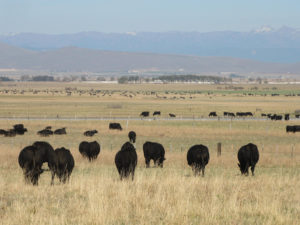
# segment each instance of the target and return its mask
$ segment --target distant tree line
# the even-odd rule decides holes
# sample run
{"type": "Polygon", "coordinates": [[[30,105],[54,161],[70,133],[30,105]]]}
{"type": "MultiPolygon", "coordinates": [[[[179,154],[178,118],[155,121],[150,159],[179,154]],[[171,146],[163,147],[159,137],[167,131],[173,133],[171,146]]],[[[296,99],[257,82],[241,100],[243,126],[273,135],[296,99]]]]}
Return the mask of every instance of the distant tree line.
{"type": "Polygon", "coordinates": [[[6,77],[0,77],[0,82],[4,82],[15,81],[13,79],[6,77]]]}
{"type": "Polygon", "coordinates": [[[33,76],[32,79],[32,81],[38,81],[36,82],[41,81],[54,81],[54,77],[52,76],[33,76]]]}
{"type": "Polygon", "coordinates": [[[126,83],[135,82],[139,81],[139,76],[123,76],[119,78],[118,79],[118,83],[122,84],[126,83]]]}
{"type": "Polygon", "coordinates": [[[158,80],[156,79],[166,82],[212,82],[217,83],[226,81],[230,81],[231,79],[223,77],[213,76],[195,75],[164,75],[156,78],[154,79],[158,80]]]}

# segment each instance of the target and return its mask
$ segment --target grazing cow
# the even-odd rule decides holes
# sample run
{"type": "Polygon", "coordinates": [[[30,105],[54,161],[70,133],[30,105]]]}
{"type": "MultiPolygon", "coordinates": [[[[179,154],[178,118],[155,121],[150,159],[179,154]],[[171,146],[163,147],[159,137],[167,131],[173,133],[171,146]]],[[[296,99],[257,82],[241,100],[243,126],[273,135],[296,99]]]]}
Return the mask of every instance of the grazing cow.
{"type": "Polygon", "coordinates": [[[38,180],[40,175],[43,171],[42,166],[44,162],[47,162],[52,175],[51,181],[51,185],[55,184],[54,183],[54,177],[56,172],[57,166],[57,159],[54,151],[52,147],[49,143],[45,142],[35,142],[32,146],[28,146],[23,149],[20,153],[18,159],[19,164],[23,171],[25,179],[26,182],[30,182],[34,185],[38,185],[38,180]]]}
{"type": "Polygon", "coordinates": [[[23,135],[26,131],[27,133],[27,129],[23,127],[25,126],[22,124],[17,124],[13,126],[14,128],[15,133],[19,135],[23,135]]]}
{"type": "Polygon", "coordinates": [[[148,117],[149,116],[149,112],[147,111],[145,111],[141,113],[140,116],[143,117],[148,117]]]}
{"type": "Polygon", "coordinates": [[[110,123],[109,125],[109,129],[123,130],[122,129],[122,128],[120,124],[121,123],[110,123]]]}
{"type": "Polygon", "coordinates": [[[231,117],[235,117],[235,114],[231,112],[228,112],[228,116],[231,117]]]}
{"type": "Polygon", "coordinates": [[[143,146],[143,150],[145,159],[146,167],[149,168],[150,164],[150,160],[153,160],[155,166],[157,165],[161,167],[162,169],[163,165],[163,161],[167,159],[163,156],[165,156],[165,152],[164,148],[161,144],[153,142],[145,142],[143,146]]]}
{"type": "Polygon", "coordinates": [[[59,135],[68,134],[66,132],[66,128],[62,128],[60,129],[56,129],[54,132],[54,134],[59,135]]]}
{"type": "Polygon", "coordinates": [[[137,156],[136,151],[134,147],[130,142],[126,142],[121,148],[121,150],[116,154],[115,159],[115,164],[117,168],[121,181],[123,178],[127,178],[131,173],[132,179],[133,181],[134,177],[135,168],[137,164],[137,156]]]}
{"type": "Polygon", "coordinates": [[[268,115],[264,113],[261,114],[262,117],[266,117],[268,115]]]}
{"type": "Polygon", "coordinates": [[[249,116],[253,116],[252,112],[238,112],[237,111],[236,116],[242,117],[245,116],[245,117],[249,116]]]}
{"type": "Polygon", "coordinates": [[[196,176],[201,173],[200,172],[202,169],[202,176],[204,176],[205,168],[206,165],[208,164],[210,156],[209,155],[209,151],[207,147],[203,145],[194,145],[188,150],[187,157],[187,161],[189,166],[191,166],[195,176],[196,176]]]}
{"type": "Polygon", "coordinates": [[[20,167],[22,168],[26,184],[27,183],[31,182],[34,185],[38,185],[38,181],[40,174],[44,171],[41,169],[42,168],[35,165],[35,153],[37,152],[37,148],[34,146],[28,146],[21,150],[21,151],[19,155],[18,160],[20,167]]]}
{"type": "Polygon", "coordinates": [[[56,156],[57,160],[57,167],[56,174],[60,181],[60,182],[64,183],[67,181],[68,181],[74,167],[74,159],[70,151],[68,150],[63,147],[61,148],[57,148],[55,151],[56,156]]]}
{"type": "Polygon", "coordinates": [[[90,137],[95,136],[93,135],[99,132],[96,130],[89,130],[84,132],[84,136],[89,136],[90,137]]]}
{"type": "Polygon", "coordinates": [[[40,165],[38,164],[41,163],[41,165],[45,162],[49,163],[48,164],[48,166],[51,172],[52,177],[51,178],[51,185],[55,184],[54,183],[54,178],[57,166],[57,159],[56,159],[53,147],[47,142],[39,141],[33,143],[33,146],[37,147],[38,151],[36,155],[38,160],[37,162],[36,160],[36,165],[40,165]]]}
{"type": "Polygon", "coordinates": [[[294,132],[292,133],[299,132],[300,132],[300,125],[290,125],[292,126],[287,125],[286,127],[286,131],[287,133],[290,132],[294,132]]]}
{"type": "Polygon", "coordinates": [[[217,117],[217,116],[216,112],[210,112],[209,115],[209,117],[217,117]]]}
{"type": "Polygon", "coordinates": [[[10,129],[10,130],[4,132],[4,136],[7,137],[15,137],[16,135],[16,131],[14,129],[10,129]]]}
{"type": "Polygon", "coordinates": [[[45,129],[38,131],[37,134],[44,137],[49,137],[47,136],[53,135],[53,131],[52,131],[49,129],[45,129]]]}
{"type": "Polygon", "coordinates": [[[175,114],[169,113],[169,116],[172,117],[176,117],[176,115],[175,114]]]}
{"type": "Polygon", "coordinates": [[[91,161],[95,160],[100,152],[100,146],[98,142],[97,141],[89,142],[84,141],[80,143],[79,147],[79,151],[83,157],[88,158],[89,161],[91,161]]]}
{"type": "Polygon", "coordinates": [[[130,142],[135,143],[136,139],[136,133],[134,131],[130,131],[128,134],[128,135],[130,142]]]}
{"type": "Polygon", "coordinates": [[[287,122],[290,118],[290,114],[285,114],[284,117],[284,118],[287,122]]]}
{"type": "Polygon", "coordinates": [[[251,167],[251,171],[253,176],[254,176],[254,172],[255,166],[259,159],[259,152],[257,146],[251,143],[247,144],[248,145],[243,146],[239,149],[237,157],[238,157],[239,163],[238,165],[242,174],[248,175],[249,174],[248,170],[250,166],[251,167]]]}
{"type": "Polygon", "coordinates": [[[274,121],[281,120],[282,120],[282,115],[279,115],[275,114],[270,117],[271,119],[272,120],[276,120],[274,121]]]}
{"type": "Polygon", "coordinates": [[[161,112],[159,111],[154,111],[153,116],[158,115],[160,116],[161,114],[161,112]]]}

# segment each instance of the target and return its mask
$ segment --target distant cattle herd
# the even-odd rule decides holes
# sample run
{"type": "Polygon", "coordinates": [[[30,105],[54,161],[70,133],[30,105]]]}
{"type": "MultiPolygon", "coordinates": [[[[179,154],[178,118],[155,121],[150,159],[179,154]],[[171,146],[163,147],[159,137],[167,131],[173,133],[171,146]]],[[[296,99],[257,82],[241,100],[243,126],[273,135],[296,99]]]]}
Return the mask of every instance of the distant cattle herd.
{"type": "MultiPolygon", "coordinates": [[[[53,184],[56,175],[61,183],[68,181],[75,164],[74,158],[69,150],[63,147],[55,149],[47,142],[37,141],[21,150],[18,159],[19,164],[23,171],[25,181],[34,185],[38,185],[38,181],[41,174],[47,170],[51,171],[51,184],[53,184]],[[47,161],[49,169],[42,169],[42,165],[47,161]]],[[[133,144],[136,142],[136,134],[133,130],[128,133],[129,142],[124,143],[119,151],[115,156],[115,163],[121,180],[130,176],[134,179],[134,175],[137,162],[137,157],[136,150],[133,144]]],[[[205,167],[208,163],[210,158],[209,151],[207,147],[201,144],[192,146],[187,153],[187,164],[192,167],[195,175],[199,175],[202,171],[202,176],[204,176],[205,167]]],[[[251,168],[252,175],[254,175],[255,166],[259,159],[259,152],[256,145],[249,143],[239,149],[237,156],[239,162],[238,165],[242,174],[248,175],[248,169],[251,168]]],[[[146,141],[143,146],[143,151],[145,160],[146,168],[150,167],[150,161],[153,160],[154,166],[163,167],[163,163],[166,159],[164,146],[159,143],[146,141]]],[[[100,152],[100,144],[96,141],[91,142],[83,141],[79,145],[79,151],[82,156],[90,161],[96,160],[100,152]]],[[[4,130],[0,129],[0,134],[9,137],[19,135],[23,135],[27,130],[23,124],[15,124],[12,129],[4,130]]],[[[42,130],[38,131],[37,134],[44,137],[51,135],[67,135],[66,128],[60,128],[53,131],[51,126],[47,126],[42,130]]],[[[300,132],[300,125],[286,125],[286,132],[300,132]]],[[[119,123],[109,123],[109,129],[123,130],[119,123]]],[[[86,137],[91,137],[99,131],[95,130],[88,130],[83,133],[86,137]]],[[[253,116],[253,114],[248,112],[238,112],[235,116],[253,116]]],[[[268,118],[279,117],[275,114],[265,114],[268,118]]],[[[224,112],[224,116],[234,116],[233,112],[224,112]]],[[[140,116],[149,116],[149,112],[142,112],[140,116]]],[[[217,116],[216,112],[211,112],[208,116],[217,116]]],[[[289,114],[285,114],[284,119],[289,120],[289,114]]],[[[160,112],[156,111],[152,115],[160,115],[160,112]]]]}

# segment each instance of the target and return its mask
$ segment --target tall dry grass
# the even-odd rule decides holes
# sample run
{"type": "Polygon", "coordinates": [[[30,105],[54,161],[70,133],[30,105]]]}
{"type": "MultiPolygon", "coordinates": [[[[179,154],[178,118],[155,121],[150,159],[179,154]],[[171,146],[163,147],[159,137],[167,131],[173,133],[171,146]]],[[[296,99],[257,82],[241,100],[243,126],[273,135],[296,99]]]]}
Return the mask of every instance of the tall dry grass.
{"type": "MultiPolygon", "coordinates": [[[[120,132],[108,130],[108,121],[64,121],[0,120],[0,128],[7,129],[17,123],[23,123],[29,130],[25,135],[12,138],[0,137],[0,224],[56,224],[168,224],[296,224],[300,224],[300,134],[286,134],[285,126],[296,122],[246,121],[145,121],[137,121],[121,122],[124,130],[120,132]],[[22,173],[17,161],[18,155],[21,149],[37,140],[48,141],[55,148],[63,146],[70,149],[75,159],[75,167],[68,184],[62,185],[56,180],[54,186],[50,186],[50,173],[44,171],[37,187],[25,185],[22,173]],[[137,132],[137,143],[138,163],[134,181],[129,180],[121,181],[114,165],[114,156],[124,142],[128,140],[127,134],[131,129],[137,132]],[[260,159],[257,165],[254,177],[241,176],[237,166],[237,151],[240,146],[249,142],[257,143],[260,153],[260,159]],[[203,144],[208,146],[211,157],[206,169],[205,177],[194,177],[186,161],[187,149],[195,144],[203,144]],[[146,169],[142,152],[142,145],[147,140],[161,142],[166,150],[166,159],[163,169],[157,168],[146,169]],[[101,146],[101,151],[97,160],[91,164],[80,156],[77,145],[84,140],[97,140],[101,146]],[[37,137],[36,132],[48,125],[58,128],[67,127],[67,136],[37,137]],[[83,132],[88,129],[96,129],[100,132],[93,138],[84,137],[83,132]],[[217,158],[216,148],[218,142],[222,142],[222,156],[217,158]]],[[[18,115],[56,115],[58,109],[66,115],[73,115],[77,110],[80,115],[90,115],[109,114],[112,109],[119,115],[135,115],[141,111],[156,108],[185,115],[204,114],[210,111],[255,111],[257,107],[270,112],[283,111],[292,111],[300,106],[297,97],[242,97],[234,94],[229,96],[216,95],[210,98],[204,94],[196,95],[195,99],[188,100],[164,101],[141,95],[134,99],[129,100],[114,94],[110,97],[101,98],[84,96],[51,96],[44,94],[36,96],[22,96],[0,95],[0,115],[5,116],[14,113],[18,115]]],[[[156,89],[162,93],[166,90],[210,90],[212,86],[186,86],[180,85],[154,86],[118,86],[110,85],[106,86],[92,85],[92,88],[105,88],[109,90],[125,90],[130,88],[134,91],[144,88],[148,90],[156,89]]],[[[42,87],[38,84],[19,84],[18,88],[57,89],[64,89],[64,84],[48,84],[42,87]]],[[[291,86],[292,90],[297,90],[296,86],[291,86]]],[[[80,88],[91,88],[86,85],[80,88]]]]}

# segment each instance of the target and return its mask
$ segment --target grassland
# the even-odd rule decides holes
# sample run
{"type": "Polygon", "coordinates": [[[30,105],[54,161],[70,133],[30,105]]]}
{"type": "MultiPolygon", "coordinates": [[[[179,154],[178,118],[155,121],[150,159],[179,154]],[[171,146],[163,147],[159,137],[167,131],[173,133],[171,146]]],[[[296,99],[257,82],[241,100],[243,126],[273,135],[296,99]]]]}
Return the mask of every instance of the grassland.
{"type": "MultiPolygon", "coordinates": [[[[44,224],[300,224],[300,134],[286,134],[285,129],[286,124],[294,124],[298,121],[171,121],[158,120],[154,121],[121,121],[124,131],[108,131],[108,121],[22,120],[0,120],[0,128],[6,129],[17,123],[22,123],[30,130],[25,135],[9,138],[0,136],[0,224],[44,224]],[[48,141],[55,148],[63,146],[71,150],[76,164],[69,183],[63,186],[56,181],[54,186],[50,187],[50,174],[46,172],[42,174],[38,188],[25,184],[17,160],[20,150],[37,140],[48,141]],[[124,142],[128,140],[127,133],[131,130],[135,130],[137,134],[138,165],[134,181],[120,181],[114,165],[114,156],[124,142]],[[254,178],[241,176],[238,169],[236,154],[239,147],[250,142],[257,144],[260,151],[260,157],[254,178]],[[189,147],[199,143],[207,145],[210,151],[211,158],[206,170],[206,177],[194,177],[186,162],[186,153],[189,147]],[[165,146],[167,159],[163,169],[155,168],[146,169],[142,152],[142,145],[147,140],[157,141],[165,146]],[[98,140],[101,145],[101,151],[98,159],[91,164],[81,157],[78,151],[78,144],[84,140],[98,140]],[[67,127],[68,135],[43,138],[37,136],[35,132],[51,124],[54,128],[67,127]],[[92,138],[86,138],[81,134],[88,129],[97,129],[100,133],[92,138]],[[222,142],[222,156],[217,158],[216,147],[218,142],[222,142]]],[[[91,96],[87,93],[68,96],[63,92],[54,94],[42,92],[33,95],[30,91],[23,94],[1,93],[0,98],[0,117],[11,115],[21,116],[44,115],[49,116],[58,114],[65,116],[76,114],[90,116],[135,116],[146,110],[161,110],[164,116],[170,112],[184,116],[207,116],[209,111],[250,111],[258,113],[265,112],[293,112],[300,108],[299,96],[246,96],[241,93],[218,93],[218,86],[202,86],[176,85],[172,86],[152,85],[138,86],[118,85],[98,86],[94,84],[81,84],[76,88],[84,90],[97,89],[114,92],[110,95],[91,96]],[[137,94],[132,98],[121,95],[125,90],[137,94]],[[155,91],[155,95],[146,95],[147,91],[155,91]],[[183,100],[180,96],[193,96],[183,100]],[[157,98],[156,94],[167,98],[157,98]],[[178,95],[177,99],[171,99],[174,95],[178,95]],[[208,95],[207,91],[214,92],[208,95]]],[[[26,84],[19,84],[15,86],[5,86],[0,89],[31,90],[62,90],[75,84],[69,84],[62,86],[51,84],[26,84]]],[[[291,90],[298,92],[297,86],[278,86],[277,91],[287,93],[291,90]]],[[[259,90],[272,89],[273,86],[260,86],[259,90]]],[[[251,91],[252,86],[245,86],[243,90],[251,91]]]]}

